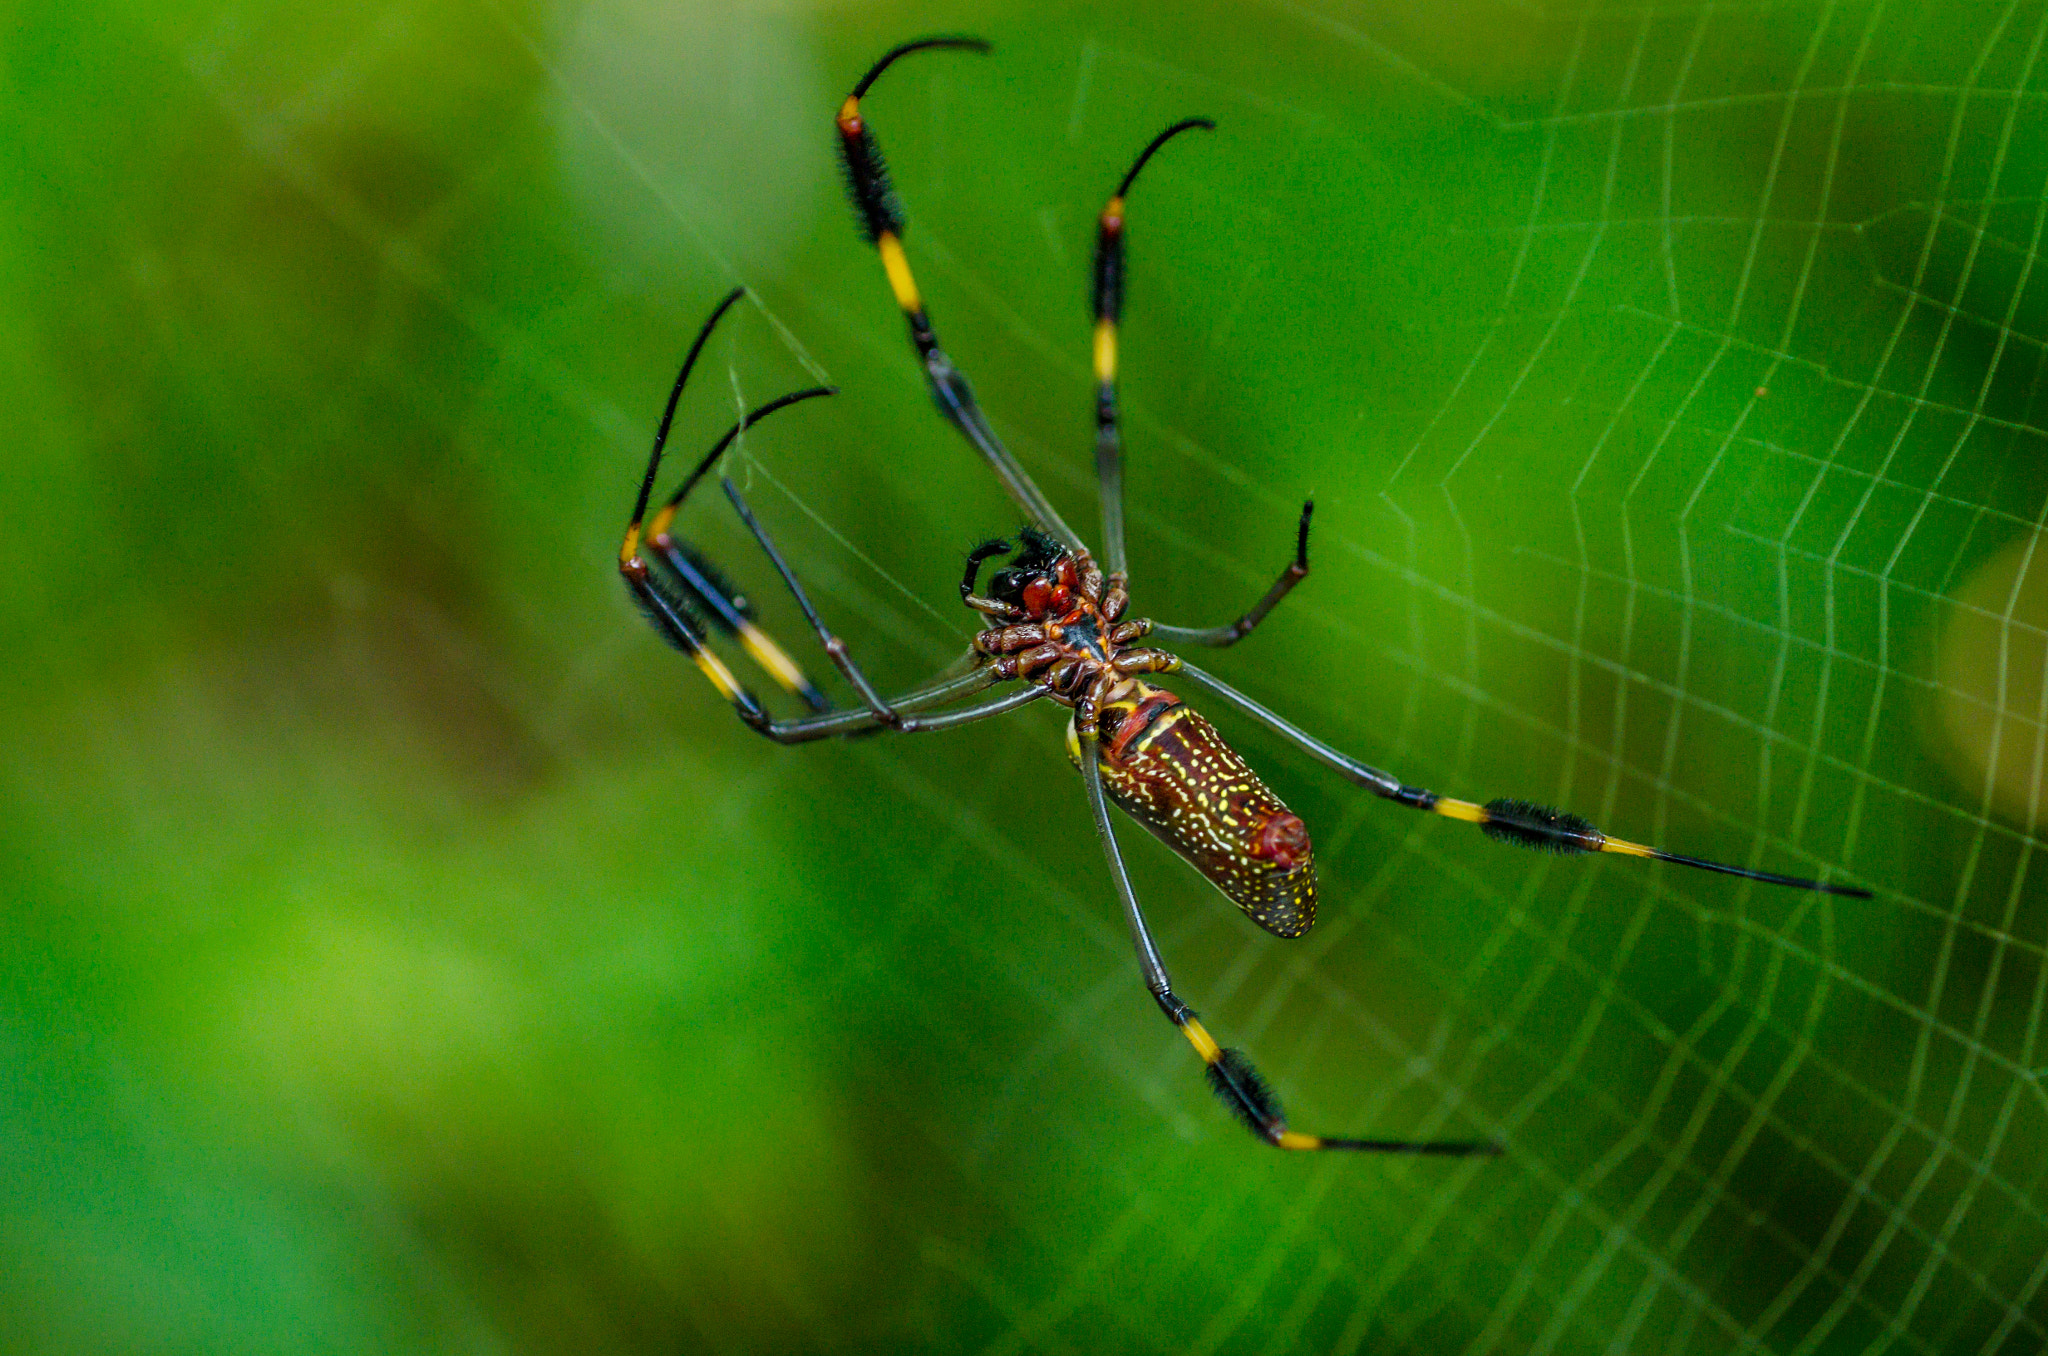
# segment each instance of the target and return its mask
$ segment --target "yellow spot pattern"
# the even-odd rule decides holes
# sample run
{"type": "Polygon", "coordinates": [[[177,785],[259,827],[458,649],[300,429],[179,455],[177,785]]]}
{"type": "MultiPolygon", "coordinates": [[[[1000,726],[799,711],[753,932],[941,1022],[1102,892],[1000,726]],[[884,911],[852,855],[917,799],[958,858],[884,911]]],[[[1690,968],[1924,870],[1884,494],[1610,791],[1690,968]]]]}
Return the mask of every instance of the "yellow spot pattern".
{"type": "MultiPolygon", "coordinates": [[[[1106,794],[1125,812],[1191,864],[1261,927],[1281,937],[1299,937],[1313,925],[1316,906],[1316,876],[1312,852],[1305,847],[1291,868],[1254,854],[1260,831],[1275,817],[1291,813],[1204,718],[1183,703],[1167,707],[1112,760],[1112,741],[1104,741],[1101,766],[1106,794]]],[[[1131,696],[1117,705],[1128,712],[1160,690],[1139,682],[1131,696]]]]}

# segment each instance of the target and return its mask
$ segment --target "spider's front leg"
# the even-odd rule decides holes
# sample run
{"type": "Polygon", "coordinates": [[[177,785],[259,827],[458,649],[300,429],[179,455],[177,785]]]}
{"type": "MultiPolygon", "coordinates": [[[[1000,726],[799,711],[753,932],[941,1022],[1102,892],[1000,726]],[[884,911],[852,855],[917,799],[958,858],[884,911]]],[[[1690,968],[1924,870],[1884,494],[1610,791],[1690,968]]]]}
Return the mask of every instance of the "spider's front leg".
{"type": "Polygon", "coordinates": [[[861,694],[865,709],[834,711],[790,656],[754,624],[750,605],[708,560],[670,532],[676,511],[742,432],[773,412],[834,391],[823,386],[788,394],[744,414],[702,459],[650,522],[645,517],[680,397],[712,331],[745,292],[737,287],[723,298],[695,337],[668,398],[618,555],[620,577],[660,635],[691,658],[749,728],[780,743],[795,743],[886,728],[907,732],[943,729],[1004,713],[1047,695],[1042,689],[1029,689],[928,715],[918,713],[981,693],[1000,677],[970,649],[965,672],[952,672],[888,700],[877,695],[839,640],[826,627],[783,558],[730,481],[723,482],[736,510],[779,572],[829,654],[861,694]],[[739,642],[776,681],[803,698],[816,714],[794,720],[777,720],[708,644],[713,631],[739,642]]]}
{"type": "MultiPolygon", "coordinates": [[[[1182,119],[1157,135],[1137,157],[1099,215],[1093,274],[1095,410],[1097,428],[1096,461],[1103,530],[1104,557],[1114,589],[1126,570],[1122,449],[1118,407],[1119,332],[1125,293],[1126,200],[1139,176],[1153,156],[1178,135],[1196,129],[1213,130],[1215,124],[1206,117],[1182,119]]],[[[1248,611],[1230,624],[1206,628],[1159,626],[1161,638],[1177,643],[1226,648],[1249,634],[1308,573],[1308,533],[1313,501],[1304,503],[1298,529],[1296,554],[1264,596],[1248,611]]]]}
{"type": "Polygon", "coordinates": [[[643,522],[680,399],[711,332],[746,292],[736,287],[721,300],[695,336],[667,400],[619,554],[619,570],[629,590],[664,638],[684,652],[749,723],[766,720],[766,712],[706,643],[710,630],[736,641],[783,687],[802,698],[813,711],[828,712],[830,704],[787,653],[756,625],[750,604],[705,557],[670,534],[670,521],[689,492],[741,433],[775,412],[808,399],[835,394],[833,387],[816,387],[786,395],[746,413],[722,437],[643,531],[643,522]],[[639,555],[644,540],[667,573],[658,571],[639,555]]]}
{"type": "Polygon", "coordinates": [[[906,227],[901,202],[891,185],[881,149],[861,110],[861,101],[878,78],[899,58],[919,50],[950,49],[987,53],[993,49],[987,41],[970,37],[935,37],[905,43],[889,51],[873,65],[844,100],[835,119],[848,189],[862,233],[875,250],[884,267],[894,300],[904,316],[936,404],[990,465],[1014,500],[1039,527],[1068,542],[1078,541],[1034,481],[993,433],[964,376],[941,347],[901,244],[906,227]]]}

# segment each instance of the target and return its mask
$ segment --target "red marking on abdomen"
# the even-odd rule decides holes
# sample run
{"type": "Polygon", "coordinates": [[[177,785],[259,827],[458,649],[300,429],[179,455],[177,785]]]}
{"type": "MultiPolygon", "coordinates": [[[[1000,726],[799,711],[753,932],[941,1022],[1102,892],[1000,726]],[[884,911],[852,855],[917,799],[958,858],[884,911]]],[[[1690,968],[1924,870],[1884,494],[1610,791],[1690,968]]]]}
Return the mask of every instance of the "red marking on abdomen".
{"type": "Polygon", "coordinates": [[[1280,870],[1291,870],[1309,855],[1310,843],[1306,825],[1301,818],[1290,811],[1283,811],[1269,818],[1259,830],[1249,851],[1250,856],[1271,861],[1280,870]]]}
{"type": "Polygon", "coordinates": [[[1122,763],[1127,745],[1136,737],[1148,729],[1164,711],[1181,704],[1180,699],[1169,691],[1155,690],[1131,710],[1104,751],[1103,759],[1112,764],[1122,763]]]}
{"type": "Polygon", "coordinates": [[[1125,723],[1142,730],[1114,760],[1104,752],[1104,791],[1129,815],[1207,878],[1256,924],[1279,937],[1299,937],[1313,925],[1316,907],[1315,865],[1306,826],[1261,781],[1199,713],[1153,689],[1144,693],[1125,723]]]}

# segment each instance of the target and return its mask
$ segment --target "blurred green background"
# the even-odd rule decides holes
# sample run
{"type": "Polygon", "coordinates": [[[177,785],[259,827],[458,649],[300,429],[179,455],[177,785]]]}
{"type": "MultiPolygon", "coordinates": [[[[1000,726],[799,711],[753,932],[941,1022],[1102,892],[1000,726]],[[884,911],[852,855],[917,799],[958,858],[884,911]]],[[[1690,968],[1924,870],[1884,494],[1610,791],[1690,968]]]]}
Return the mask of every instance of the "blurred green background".
{"type": "MultiPolygon", "coordinates": [[[[2048,495],[2042,5],[860,4],[471,0],[395,6],[23,2],[0,17],[0,383],[13,428],[1,489],[0,1346],[25,1352],[2039,1351],[2048,1332],[2041,769],[2044,572],[2029,573],[2048,495]],[[735,407],[828,374],[846,393],[763,424],[732,463],[841,631],[887,685],[914,683],[960,649],[970,625],[951,599],[963,550],[1017,516],[927,404],[879,273],[842,205],[828,120],[869,60],[905,37],[983,32],[997,55],[929,54],[893,70],[866,103],[911,211],[909,246],[937,323],[1006,438],[1079,528],[1092,533],[1085,275],[1093,216],[1131,154],[1161,125],[1199,111],[1221,126],[1162,155],[1133,198],[1125,361],[1136,609],[1187,625],[1235,616],[1284,561],[1300,498],[1317,497],[1315,575],[1219,672],[1344,748],[1447,793],[1544,798],[1675,850],[1872,886],[1874,901],[1820,899],[1632,861],[1545,861],[1367,799],[1272,738],[1218,717],[1318,835],[1324,921],[1301,942],[1267,938],[1142,833],[1125,846],[1181,987],[1223,1039],[1250,1048],[1307,1130],[1505,1140],[1500,1160],[1431,1163],[1272,1155],[1233,1125],[1142,991],[1051,711],[931,737],[776,748],[754,738],[632,612],[611,567],[646,441],[687,338],[727,286],[754,288],[678,417],[678,446],[705,447],[735,407]]],[[[714,495],[687,524],[801,638],[714,495]]]]}

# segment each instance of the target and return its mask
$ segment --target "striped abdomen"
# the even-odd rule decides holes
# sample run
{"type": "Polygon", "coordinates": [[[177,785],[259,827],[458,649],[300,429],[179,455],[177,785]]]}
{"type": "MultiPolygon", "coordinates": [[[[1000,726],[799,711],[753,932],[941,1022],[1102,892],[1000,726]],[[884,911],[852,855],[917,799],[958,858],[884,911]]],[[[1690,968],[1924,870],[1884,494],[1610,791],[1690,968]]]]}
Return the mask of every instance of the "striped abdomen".
{"type": "MultiPolygon", "coordinates": [[[[1135,681],[1129,696],[1102,709],[1100,763],[1107,795],[1123,810],[1202,873],[1261,927],[1281,937],[1301,936],[1314,924],[1316,870],[1305,824],[1277,798],[1202,716],[1163,690],[1135,681]]],[[[1078,759],[1078,742],[1069,726],[1069,755],[1078,759]]]]}

